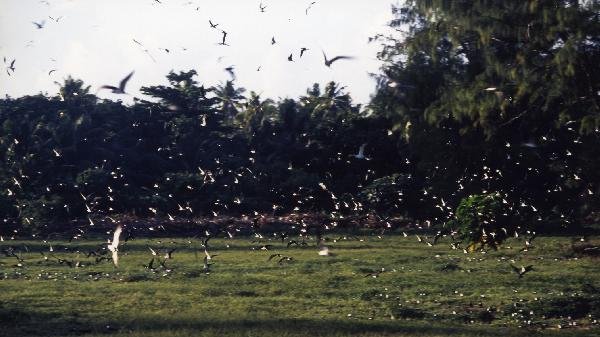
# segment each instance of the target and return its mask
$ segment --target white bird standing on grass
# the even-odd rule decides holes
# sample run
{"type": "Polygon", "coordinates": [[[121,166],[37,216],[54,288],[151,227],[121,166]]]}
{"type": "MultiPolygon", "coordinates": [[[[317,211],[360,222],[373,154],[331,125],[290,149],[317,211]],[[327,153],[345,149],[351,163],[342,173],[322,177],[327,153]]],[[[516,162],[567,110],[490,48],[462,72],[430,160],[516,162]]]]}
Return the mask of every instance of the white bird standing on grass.
{"type": "Polygon", "coordinates": [[[119,241],[122,230],[122,226],[118,225],[113,234],[113,238],[112,242],[106,247],[112,252],[112,259],[115,266],[118,267],[118,249],[119,241]]]}

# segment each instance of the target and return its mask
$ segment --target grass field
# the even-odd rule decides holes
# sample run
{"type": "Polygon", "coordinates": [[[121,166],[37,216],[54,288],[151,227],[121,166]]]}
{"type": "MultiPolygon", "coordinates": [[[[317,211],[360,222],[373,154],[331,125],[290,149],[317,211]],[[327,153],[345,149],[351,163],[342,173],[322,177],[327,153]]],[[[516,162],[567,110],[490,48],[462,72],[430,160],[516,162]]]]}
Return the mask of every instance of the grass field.
{"type": "Polygon", "coordinates": [[[464,254],[462,250],[451,250],[446,239],[432,247],[416,241],[415,237],[389,236],[380,238],[369,235],[358,240],[343,240],[328,243],[334,256],[318,256],[314,241],[307,246],[287,248],[281,241],[272,240],[272,251],[251,250],[258,245],[247,239],[211,239],[210,244],[214,256],[210,274],[203,271],[203,253],[198,239],[189,244],[186,239],[135,239],[120,247],[120,266],[116,269],[109,260],[95,265],[93,257],[85,258],[86,252],[101,246],[101,241],[52,243],[55,257],[81,262],[80,267],[71,267],[52,258],[45,261],[39,251],[49,254],[49,244],[36,241],[0,241],[0,249],[30,250],[20,256],[24,260],[19,267],[17,258],[3,255],[0,259],[0,336],[54,336],[73,335],[96,336],[533,336],[600,336],[600,329],[595,319],[600,319],[600,258],[573,256],[568,237],[541,237],[536,239],[535,248],[519,253],[524,242],[513,239],[497,252],[464,254]],[[177,247],[172,260],[166,261],[166,269],[157,263],[155,271],[143,267],[152,257],[147,247],[177,247]],[[511,261],[518,266],[531,264],[535,269],[520,279],[510,266],[511,261]],[[293,261],[266,260],[273,252],[293,257],[293,261]],[[368,273],[384,270],[376,278],[368,273]]]}

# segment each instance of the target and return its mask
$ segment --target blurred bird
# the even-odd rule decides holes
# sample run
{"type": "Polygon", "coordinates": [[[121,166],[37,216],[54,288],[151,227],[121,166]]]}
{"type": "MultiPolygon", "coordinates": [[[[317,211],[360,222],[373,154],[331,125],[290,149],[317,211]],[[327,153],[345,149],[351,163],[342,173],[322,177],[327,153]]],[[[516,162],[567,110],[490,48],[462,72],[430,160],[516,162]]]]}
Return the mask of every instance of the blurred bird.
{"type": "Polygon", "coordinates": [[[120,237],[122,230],[122,226],[118,225],[113,234],[113,238],[112,242],[106,247],[112,252],[112,259],[115,266],[118,267],[118,248],[120,237]]]}
{"type": "Polygon", "coordinates": [[[303,56],[304,52],[308,51],[310,49],[303,47],[302,47],[300,51],[300,58],[303,56]]]}
{"type": "Polygon", "coordinates": [[[324,58],[324,64],[328,67],[330,67],[335,61],[345,59],[353,59],[353,57],[347,56],[337,56],[331,59],[328,59],[324,51],[322,51],[324,58]]]}
{"type": "Polygon", "coordinates": [[[511,264],[511,266],[514,272],[518,274],[519,278],[521,278],[527,273],[532,270],[533,270],[533,265],[529,265],[525,267],[526,266],[517,267],[511,264]]]}
{"type": "Polygon", "coordinates": [[[31,22],[38,28],[36,29],[40,29],[44,28],[45,22],[45,20],[43,20],[39,23],[35,22],[31,22]]]}
{"type": "Polygon", "coordinates": [[[131,73],[127,75],[124,79],[122,79],[118,87],[108,85],[104,85],[99,88],[99,90],[104,89],[108,89],[112,90],[112,93],[119,94],[126,94],[125,89],[127,83],[130,79],[134,73],[134,71],[131,72],[131,73]]]}

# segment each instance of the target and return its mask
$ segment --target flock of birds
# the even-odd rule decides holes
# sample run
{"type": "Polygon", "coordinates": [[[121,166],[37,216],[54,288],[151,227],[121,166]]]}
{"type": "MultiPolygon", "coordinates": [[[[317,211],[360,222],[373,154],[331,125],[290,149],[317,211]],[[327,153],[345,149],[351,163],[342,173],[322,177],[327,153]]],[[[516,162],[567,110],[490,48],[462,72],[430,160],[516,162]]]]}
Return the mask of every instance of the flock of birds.
{"type": "MultiPolygon", "coordinates": [[[[107,89],[116,94],[126,94],[125,89],[127,83],[134,73],[133,71],[122,79],[118,86],[112,85],[101,85],[96,93],[103,89],[107,89]]],[[[209,18],[208,23],[210,28],[217,30],[221,33],[221,40],[216,44],[222,46],[229,46],[227,39],[228,33],[225,29],[217,28],[221,25],[209,18]]],[[[323,57],[323,62],[326,67],[331,67],[333,63],[342,60],[350,60],[355,57],[342,55],[328,58],[324,50],[322,51],[323,57]]],[[[134,38],[132,41],[137,45],[141,47],[144,52],[155,62],[157,61],[152,55],[149,49],[145,47],[142,43],[134,38]]],[[[16,59],[13,59],[6,68],[6,73],[10,76],[14,74],[15,70],[15,63],[16,59]]],[[[38,22],[34,21],[32,23],[36,29],[43,29],[47,23],[44,19],[38,22]]],[[[305,13],[307,16],[309,11],[317,2],[312,0],[305,9],[305,13]]],[[[308,47],[300,47],[299,57],[302,58],[306,52],[310,50],[308,47]]],[[[224,69],[231,75],[233,80],[235,80],[235,76],[232,65],[224,69]]],[[[267,6],[260,2],[258,9],[261,14],[266,12],[267,6]]],[[[56,17],[48,16],[49,19],[57,24],[63,16],[56,17]]],[[[290,53],[286,60],[294,62],[293,57],[294,53],[290,53]]],[[[276,44],[275,35],[271,39],[271,45],[276,44]]],[[[158,48],[167,53],[172,52],[167,48],[158,48]]],[[[51,75],[58,69],[51,69],[47,75],[51,75]]],[[[47,1],[40,1],[48,6],[51,4],[47,1]]],[[[156,4],[163,4],[158,0],[154,0],[156,4]]],[[[7,65],[7,60],[4,56],[4,64],[7,65]]],[[[262,66],[258,66],[257,71],[261,70],[262,66]]],[[[201,10],[197,6],[196,11],[201,10]]],[[[185,5],[193,3],[189,2],[185,5]]]]}

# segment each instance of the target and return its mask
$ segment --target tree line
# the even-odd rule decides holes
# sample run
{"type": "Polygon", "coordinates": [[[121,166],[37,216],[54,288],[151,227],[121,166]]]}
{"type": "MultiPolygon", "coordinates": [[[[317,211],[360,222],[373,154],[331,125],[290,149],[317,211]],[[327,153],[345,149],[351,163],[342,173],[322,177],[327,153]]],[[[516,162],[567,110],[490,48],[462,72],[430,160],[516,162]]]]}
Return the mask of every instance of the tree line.
{"type": "Polygon", "coordinates": [[[146,98],[127,104],[97,98],[81,80],[67,78],[55,96],[41,94],[0,100],[0,215],[3,231],[56,231],[73,222],[120,214],[166,218],[252,214],[325,213],[333,219],[360,214],[375,214],[381,219],[402,217],[448,230],[462,225],[479,233],[500,228],[577,229],[596,218],[600,204],[600,108],[600,5],[595,1],[411,1],[392,9],[394,34],[373,37],[383,45],[378,57],[384,62],[371,103],[364,106],[355,104],[339,83],[315,84],[297,99],[264,99],[253,91],[247,92],[231,81],[214,86],[199,82],[203,77],[194,70],[167,74],[169,85],[141,87],[146,98]]]}

